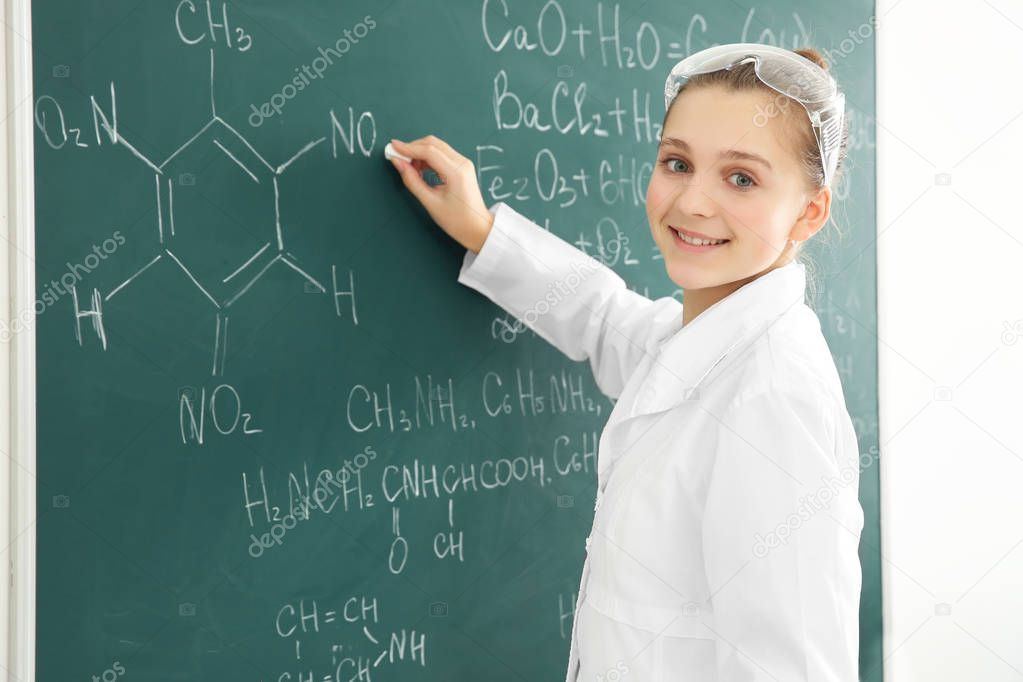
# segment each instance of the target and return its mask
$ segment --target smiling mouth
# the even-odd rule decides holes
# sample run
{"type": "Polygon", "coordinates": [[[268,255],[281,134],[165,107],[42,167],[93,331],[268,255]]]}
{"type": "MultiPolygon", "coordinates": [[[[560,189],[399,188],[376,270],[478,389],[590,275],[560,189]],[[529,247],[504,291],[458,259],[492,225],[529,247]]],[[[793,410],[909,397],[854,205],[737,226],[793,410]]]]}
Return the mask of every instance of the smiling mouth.
{"type": "Polygon", "coordinates": [[[725,239],[707,239],[695,237],[688,234],[675,227],[669,225],[669,228],[676,238],[685,243],[694,246],[710,246],[721,245],[729,242],[731,240],[725,239]]]}

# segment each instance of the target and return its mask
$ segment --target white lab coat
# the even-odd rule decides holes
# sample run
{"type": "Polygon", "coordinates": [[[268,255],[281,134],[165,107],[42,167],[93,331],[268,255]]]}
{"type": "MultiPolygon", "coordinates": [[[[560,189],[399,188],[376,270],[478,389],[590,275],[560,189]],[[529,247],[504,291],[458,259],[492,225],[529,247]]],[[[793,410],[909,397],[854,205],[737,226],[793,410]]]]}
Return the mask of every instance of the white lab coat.
{"type": "Polygon", "coordinates": [[[858,500],[859,449],[836,368],[815,313],[804,303],[805,267],[793,262],[746,284],[681,327],[682,305],[671,296],[652,300],[630,290],[614,271],[500,202],[491,207],[494,226],[479,254],[467,250],[457,281],[478,290],[575,361],[589,360],[598,387],[616,402],[599,440],[595,513],[574,614],[567,682],[691,680],[695,682],[855,682],[858,678],[858,615],[861,575],[857,549],[864,516],[858,500]]]}

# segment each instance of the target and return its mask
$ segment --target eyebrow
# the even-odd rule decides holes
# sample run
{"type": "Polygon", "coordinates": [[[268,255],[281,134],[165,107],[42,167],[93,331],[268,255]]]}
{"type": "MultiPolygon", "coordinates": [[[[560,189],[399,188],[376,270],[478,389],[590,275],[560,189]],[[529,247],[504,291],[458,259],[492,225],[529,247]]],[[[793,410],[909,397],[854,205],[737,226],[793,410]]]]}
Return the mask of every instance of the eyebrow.
{"type": "MultiPolygon", "coordinates": [[[[749,152],[733,149],[730,149],[720,152],[719,156],[726,159],[745,160],[757,162],[761,163],[769,169],[773,170],[769,161],[765,158],[759,155],[749,152]]],[[[689,145],[683,139],[672,137],[668,137],[661,140],[659,147],[670,146],[676,147],[688,153],[692,153],[689,145]]]]}

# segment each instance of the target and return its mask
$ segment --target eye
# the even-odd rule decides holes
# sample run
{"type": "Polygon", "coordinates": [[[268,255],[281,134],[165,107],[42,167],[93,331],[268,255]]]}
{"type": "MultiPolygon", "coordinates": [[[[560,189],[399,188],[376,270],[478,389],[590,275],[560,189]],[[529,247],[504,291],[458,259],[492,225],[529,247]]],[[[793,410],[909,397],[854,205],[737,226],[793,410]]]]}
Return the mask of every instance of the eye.
{"type": "Polygon", "coordinates": [[[736,185],[737,189],[746,190],[750,189],[757,184],[753,178],[747,174],[742,172],[736,172],[728,177],[733,177],[738,176],[745,179],[750,184],[742,184],[736,185]]]}
{"type": "MultiPolygon", "coordinates": [[[[677,157],[666,157],[660,161],[661,165],[665,167],[670,173],[682,173],[687,172],[688,165],[684,160],[677,157]],[[684,168],[676,170],[673,164],[677,162],[683,165],[684,168]]],[[[736,171],[728,177],[738,176],[742,179],[738,185],[733,183],[733,187],[740,191],[748,191],[759,184],[748,173],[736,171]]]]}
{"type": "Polygon", "coordinates": [[[670,172],[672,169],[671,164],[674,162],[685,163],[683,160],[676,157],[667,157],[661,161],[661,164],[667,168],[670,172]]]}

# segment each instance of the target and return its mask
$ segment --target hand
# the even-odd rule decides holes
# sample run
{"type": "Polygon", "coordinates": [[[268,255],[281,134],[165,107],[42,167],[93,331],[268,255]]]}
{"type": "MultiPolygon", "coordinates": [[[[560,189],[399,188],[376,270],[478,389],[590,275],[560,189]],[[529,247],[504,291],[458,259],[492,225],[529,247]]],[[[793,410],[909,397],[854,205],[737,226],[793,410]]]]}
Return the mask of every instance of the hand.
{"type": "Polygon", "coordinates": [[[395,158],[391,161],[400,173],[405,186],[421,203],[435,222],[450,236],[471,251],[478,253],[490,232],[494,217],[488,212],[477,181],[475,168],[471,160],[459,154],[444,141],[432,135],[407,143],[391,139],[394,150],[412,159],[411,163],[395,158]],[[440,177],[444,184],[432,187],[422,178],[421,173],[424,168],[430,168],[440,177]]]}

